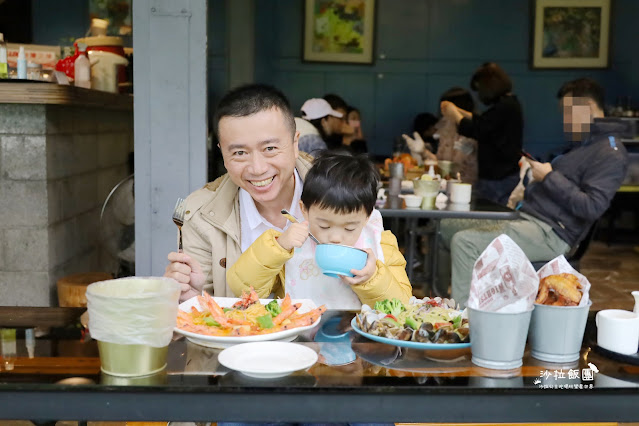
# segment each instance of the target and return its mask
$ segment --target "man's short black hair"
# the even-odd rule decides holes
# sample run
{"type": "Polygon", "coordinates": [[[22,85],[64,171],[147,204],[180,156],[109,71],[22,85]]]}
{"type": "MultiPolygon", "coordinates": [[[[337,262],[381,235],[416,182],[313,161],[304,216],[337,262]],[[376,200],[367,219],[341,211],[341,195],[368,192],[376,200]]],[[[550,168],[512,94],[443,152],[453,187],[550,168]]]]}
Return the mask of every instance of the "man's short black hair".
{"type": "Polygon", "coordinates": [[[336,110],[340,108],[344,109],[345,111],[348,110],[348,106],[344,99],[339,96],[335,94],[327,94],[322,98],[325,100],[329,103],[332,109],[336,110]]]}
{"type": "Polygon", "coordinates": [[[248,84],[236,88],[230,91],[220,100],[215,111],[213,124],[216,137],[219,139],[219,122],[224,117],[244,117],[275,108],[280,110],[292,134],[295,134],[296,128],[293,111],[287,98],[282,92],[273,86],[261,84],[248,84]]]}
{"type": "Polygon", "coordinates": [[[352,213],[364,209],[367,215],[371,214],[376,202],[379,177],[378,171],[371,161],[364,155],[355,156],[345,153],[337,153],[326,151],[315,159],[305,178],[301,199],[307,210],[316,205],[323,209],[330,209],[338,213],[352,213]]]}
{"type": "Polygon", "coordinates": [[[568,95],[574,97],[583,97],[592,99],[602,111],[604,110],[605,94],[603,87],[594,80],[590,78],[581,78],[564,83],[557,93],[557,97],[559,100],[568,95]]]}
{"type": "Polygon", "coordinates": [[[495,103],[503,96],[512,91],[512,82],[510,78],[504,70],[500,66],[493,62],[488,62],[483,64],[476,70],[471,79],[470,86],[472,90],[477,91],[480,99],[485,105],[491,105],[495,103]]]}

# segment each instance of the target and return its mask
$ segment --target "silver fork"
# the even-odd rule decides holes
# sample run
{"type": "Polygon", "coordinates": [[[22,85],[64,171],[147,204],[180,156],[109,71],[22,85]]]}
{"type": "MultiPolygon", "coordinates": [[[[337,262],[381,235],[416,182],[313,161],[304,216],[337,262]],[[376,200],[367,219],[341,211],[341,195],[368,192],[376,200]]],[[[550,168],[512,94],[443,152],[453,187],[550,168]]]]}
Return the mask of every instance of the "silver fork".
{"type": "Polygon", "coordinates": [[[184,223],[185,205],[185,200],[182,198],[178,198],[174,209],[172,219],[178,228],[179,234],[178,252],[183,252],[182,233],[181,229],[184,223]]]}

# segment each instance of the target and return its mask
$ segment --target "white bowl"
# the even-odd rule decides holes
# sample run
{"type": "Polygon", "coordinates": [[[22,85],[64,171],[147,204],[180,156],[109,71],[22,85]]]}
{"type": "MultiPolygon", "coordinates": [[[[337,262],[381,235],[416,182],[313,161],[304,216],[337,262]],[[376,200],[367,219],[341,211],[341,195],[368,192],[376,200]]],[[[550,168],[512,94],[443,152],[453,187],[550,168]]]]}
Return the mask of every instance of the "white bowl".
{"type": "Polygon", "coordinates": [[[416,195],[408,194],[401,197],[405,199],[404,200],[406,205],[406,208],[418,208],[421,206],[422,200],[422,196],[416,195]]]}

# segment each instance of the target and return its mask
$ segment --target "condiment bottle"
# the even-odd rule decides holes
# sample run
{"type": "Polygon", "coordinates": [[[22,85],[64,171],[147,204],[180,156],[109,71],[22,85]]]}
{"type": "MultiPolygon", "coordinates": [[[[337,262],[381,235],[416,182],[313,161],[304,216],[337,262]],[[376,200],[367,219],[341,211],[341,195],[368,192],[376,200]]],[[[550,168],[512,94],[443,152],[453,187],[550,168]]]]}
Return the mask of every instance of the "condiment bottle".
{"type": "Polygon", "coordinates": [[[4,35],[0,32],[0,79],[6,79],[9,77],[8,72],[8,66],[7,51],[6,44],[4,40],[4,35]]]}
{"type": "Polygon", "coordinates": [[[25,53],[24,46],[20,46],[19,51],[19,53],[17,61],[17,78],[20,79],[26,79],[27,77],[27,66],[25,53]]]}
{"type": "Polygon", "coordinates": [[[74,84],[76,87],[91,88],[90,62],[86,52],[87,45],[84,43],[78,43],[79,54],[74,63],[74,84]]]}
{"type": "Polygon", "coordinates": [[[10,371],[14,369],[14,365],[15,359],[17,355],[16,336],[16,329],[8,329],[2,328],[0,331],[0,345],[4,366],[7,371],[10,371]]]}

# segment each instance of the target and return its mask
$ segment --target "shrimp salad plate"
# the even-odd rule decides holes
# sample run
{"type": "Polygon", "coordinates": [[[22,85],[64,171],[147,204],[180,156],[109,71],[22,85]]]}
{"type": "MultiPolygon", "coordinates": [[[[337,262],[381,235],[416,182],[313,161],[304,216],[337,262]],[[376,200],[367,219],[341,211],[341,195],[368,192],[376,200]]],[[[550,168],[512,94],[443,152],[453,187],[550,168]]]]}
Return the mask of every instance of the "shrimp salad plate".
{"type": "Polygon", "coordinates": [[[260,299],[252,289],[249,294],[245,294],[240,298],[213,297],[205,293],[201,296],[196,296],[181,303],[178,310],[177,325],[174,331],[185,336],[188,340],[196,344],[213,348],[226,348],[235,344],[266,341],[279,341],[290,342],[299,336],[302,332],[314,328],[320,323],[322,314],[326,309],[324,305],[317,307],[311,299],[291,299],[288,293],[284,299],[260,299]]]}

